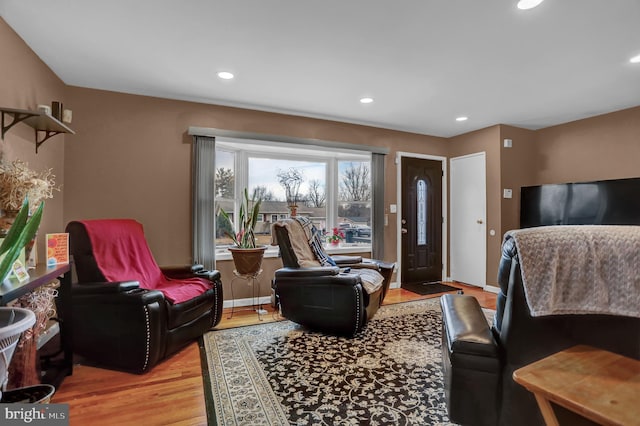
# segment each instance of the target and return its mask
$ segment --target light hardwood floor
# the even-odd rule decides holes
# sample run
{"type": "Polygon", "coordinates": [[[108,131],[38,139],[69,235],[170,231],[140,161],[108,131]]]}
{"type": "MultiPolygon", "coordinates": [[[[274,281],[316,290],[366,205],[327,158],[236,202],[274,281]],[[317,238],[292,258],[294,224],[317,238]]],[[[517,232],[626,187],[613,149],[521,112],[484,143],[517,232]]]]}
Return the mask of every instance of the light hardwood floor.
{"type": "MultiPolygon", "coordinates": [[[[66,403],[70,405],[70,422],[71,426],[98,425],[207,425],[200,353],[198,343],[194,342],[176,354],[161,363],[144,375],[136,375],[91,367],[84,365],[76,365],[72,376],[67,377],[52,399],[52,403],[66,403]]],[[[217,329],[236,327],[280,320],[278,314],[269,309],[268,313],[261,316],[262,321],[258,321],[258,315],[254,312],[245,311],[235,312],[230,320],[227,309],[217,329]]],[[[464,289],[465,294],[472,295],[477,298],[483,307],[495,309],[496,295],[476,288],[456,283],[454,285],[464,289]]],[[[390,304],[440,296],[438,295],[420,296],[402,289],[391,289],[385,299],[384,304],[390,304]]]]}

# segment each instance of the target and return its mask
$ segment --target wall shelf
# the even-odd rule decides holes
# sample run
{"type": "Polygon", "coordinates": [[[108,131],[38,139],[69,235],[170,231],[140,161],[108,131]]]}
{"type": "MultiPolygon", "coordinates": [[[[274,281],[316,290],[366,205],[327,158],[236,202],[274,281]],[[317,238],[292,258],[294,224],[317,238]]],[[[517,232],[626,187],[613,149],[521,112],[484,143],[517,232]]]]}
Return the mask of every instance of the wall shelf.
{"type": "Polygon", "coordinates": [[[73,130],[63,123],[51,115],[38,111],[25,110],[0,107],[1,115],[1,134],[3,141],[6,132],[16,124],[22,122],[33,128],[35,132],[36,153],[38,152],[38,148],[48,139],[55,135],[64,133],[75,134],[73,130]]]}

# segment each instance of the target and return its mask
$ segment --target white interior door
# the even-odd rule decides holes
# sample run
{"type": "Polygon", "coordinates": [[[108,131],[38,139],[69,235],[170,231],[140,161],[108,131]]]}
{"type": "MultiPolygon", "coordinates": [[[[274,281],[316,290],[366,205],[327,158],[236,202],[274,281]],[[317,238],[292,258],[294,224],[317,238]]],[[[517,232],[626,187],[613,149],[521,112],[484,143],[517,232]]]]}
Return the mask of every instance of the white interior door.
{"type": "Polygon", "coordinates": [[[451,245],[450,264],[451,279],[464,283],[482,287],[486,286],[486,173],[485,152],[450,159],[450,181],[451,187],[450,210],[451,214],[450,231],[451,245]]]}

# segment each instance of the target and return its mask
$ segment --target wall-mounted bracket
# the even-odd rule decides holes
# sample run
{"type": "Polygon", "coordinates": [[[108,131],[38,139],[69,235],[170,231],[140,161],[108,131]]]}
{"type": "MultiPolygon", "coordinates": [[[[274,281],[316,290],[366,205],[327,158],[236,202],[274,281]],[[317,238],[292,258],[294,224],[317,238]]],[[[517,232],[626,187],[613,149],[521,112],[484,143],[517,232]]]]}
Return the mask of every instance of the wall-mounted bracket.
{"type": "Polygon", "coordinates": [[[36,153],[38,153],[38,149],[45,141],[51,137],[64,132],[52,130],[46,130],[34,129],[35,131],[36,153]],[[42,136],[41,140],[40,136],[42,136]]]}
{"type": "Polygon", "coordinates": [[[16,124],[38,114],[29,111],[3,108],[1,110],[2,115],[1,122],[1,128],[2,126],[1,134],[3,141],[5,135],[8,130],[16,124]],[[7,123],[8,118],[12,118],[12,121],[7,123]]]}
{"type": "Polygon", "coordinates": [[[75,132],[63,123],[52,116],[43,112],[6,108],[2,107],[0,110],[2,114],[2,139],[4,139],[5,134],[11,127],[20,122],[24,123],[35,129],[36,154],[38,152],[38,148],[48,139],[58,134],[64,133],[75,134],[75,132]],[[8,118],[13,118],[10,123],[5,124],[8,118]]]}

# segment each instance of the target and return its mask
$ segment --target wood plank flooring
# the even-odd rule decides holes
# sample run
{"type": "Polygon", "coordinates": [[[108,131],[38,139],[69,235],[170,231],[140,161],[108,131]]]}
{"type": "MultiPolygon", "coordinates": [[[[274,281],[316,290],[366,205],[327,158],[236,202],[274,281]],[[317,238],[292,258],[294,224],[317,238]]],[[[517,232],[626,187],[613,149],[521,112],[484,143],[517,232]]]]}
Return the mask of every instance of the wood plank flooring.
{"type": "MultiPolygon", "coordinates": [[[[67,377],[52,399],[52,403],[66,403],[70,405],[70,422],[71,426],[98,425],[207,425],[200,355],[198,344],[194,342],[178,353],[158,365],[151,371],[143,375],[137,375],[96,368],[84,365],[76,365],[72,376],[67,377]]],[[[234,312],[232,319],[228,318],[230,312],[226,309],[222,321],[215,329],[222,329],[275,321],[280,319],[278,314],[267,307],[268,313],[261,316],[262,321],[258,321],[258,315],[254,312],[246,311],[234,312]]],[[[465,293],[476,297],[483,307],[495,309],[496,295],[474,287],[453,283],[453,285],[463,288],[465,293]]],[[[436,295],[421,296],[403,289],[391,289],[387,295],[384,305],[440,296],[436,295]]]]}

